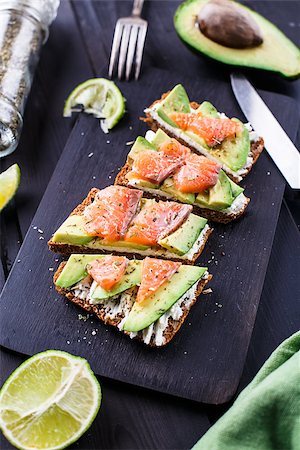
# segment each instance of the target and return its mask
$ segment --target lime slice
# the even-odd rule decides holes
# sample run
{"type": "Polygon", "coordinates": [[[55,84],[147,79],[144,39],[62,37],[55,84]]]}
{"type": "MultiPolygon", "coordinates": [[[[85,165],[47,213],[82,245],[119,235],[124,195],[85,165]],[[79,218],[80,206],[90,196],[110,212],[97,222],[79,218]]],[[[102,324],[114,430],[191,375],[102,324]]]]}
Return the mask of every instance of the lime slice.
{"type": "Polygon", "coordinates": [[[20,176],[21,174],[19,166],[16,164],[14,164],[5,171],[0,174],[0,211],[6,206],[8,202],[12,199],[16,192],[20,183],[20,176]]]}
{"type": "Polygon", "coordinates": [[[109,80],[102,78],[93,78],[95,79],[90,79],[79,85],[72,91],[66,101],[63,113],[64,117],[70,117],[73,112],[83,111],[100,119],[101,126],[104,132],[107,132],[117,124],[124,114],[125,110],[125,100],[116,84],[109,80]]]}
{"type": "Polygon", "coordinates": [[[11,444],[20,449],[62,449],[74,442],[90,427],[100,407],[101,395],[100,386],[89,365],[85,359],[73,356],[65,352],[50,350],[36,355],[25,362],[13,372],[4,385],[0,393],[0,426],[4,434],[11,444]]]}

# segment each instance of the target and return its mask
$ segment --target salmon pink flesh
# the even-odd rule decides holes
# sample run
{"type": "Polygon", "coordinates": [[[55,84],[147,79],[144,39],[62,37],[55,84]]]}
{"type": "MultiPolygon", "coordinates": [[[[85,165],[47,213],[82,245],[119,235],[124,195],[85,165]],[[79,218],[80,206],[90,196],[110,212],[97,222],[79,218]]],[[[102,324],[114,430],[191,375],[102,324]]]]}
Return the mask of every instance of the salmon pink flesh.
{"type": "Polygon", "coordinates": [[[122,256],[117,256],[109,255],[102,258],[95,260],[91,262],[87,265],[87,270],[88,274],[92,277],[94,281],[106,291],[111,291],[115,286],[122,278],[124,274],[129,261],[126,257],[122,256]]]}
{"type": "Polygon", "coordinates": [[[137,154],[134,160],[132,168],[132,172],[128,174],[128,179],[135,178],[137,177],[151,182],[157,184],[161,183],[171,174],[183,164],[185,159],[190,154],[190,150],[173,139],[165,143],[160,147],[159,151],[149,150],[144,151],[137,154]]]}
{"type": "Polygon", "coordinates": [[[212,147],[222,143],[224,139],[234,137],[241,132],[241,124],[228,118],[205,117],[198,113],[171,113],[170,117],[179,127],[185,131],[191,131],[203,138],[207,144],[212,147]]]}
{"type": "Polygon", "coordinates": [[[169,201],[169,202],[158,201],[148,201],[134,219],[128,231],[125,236],[125,241],[132,242],[139,244],[153,246],[157,245],[158,240],[167,236],[178,229],[187,218],[192,210],[192,206],[169,201]]]}
{"type": "Polygon", "coordinates": [[[141,283],[137,295],[136,301],[140,303],[144,302],[148,298],[154,294],[165,282],[170,280],[172,277],[178,270],[181,265],[181,262],[176,262],[146,257],[142,264],[142,274],[141,283]]]}
{"type": "Polygon", "coordinates": [[[93,202],[85,208],[84,213],[83,213],[86,220],[84,227],[87,233],[93,236],[97,236],[109,242],[113,241],[117,241],[123,238],[127,230],[129,225],[138,209],[142,195],[142,192],[137,190],[119,186],[110,186],[98,191],[93,202]]]}
{"type": "Polygon", "coordinates": [[[219,164],[205,157],[194,154],[191,154],[182,167],[177,171],[173,177],[176,189],[184,193],[199,193],[216,185],[221,167],[219,164]]]}

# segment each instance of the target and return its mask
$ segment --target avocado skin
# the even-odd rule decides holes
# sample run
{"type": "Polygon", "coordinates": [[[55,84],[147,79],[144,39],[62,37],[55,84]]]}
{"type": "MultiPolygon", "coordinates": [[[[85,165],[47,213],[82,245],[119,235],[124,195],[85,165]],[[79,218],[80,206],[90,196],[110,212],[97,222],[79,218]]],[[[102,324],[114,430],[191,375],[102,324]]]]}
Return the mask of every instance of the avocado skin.
{"type": "Polygon", "coordinates": [[[181,266],[178,270],[178,272],[173,275],[170,281],[166,281],[154,294],[143,302],[139,303],[135,302],[122,329],[128,332],[137,332],[146,328],[157,320],[178,300],[201,278],[207,269],[206,267],[188,266],[181,266]]]}
{"type": "Polygon", "coordinates": [[[209,58],[233,66],[255,68],[277,73],[286,78],[292,79],[296,79],[300,77],[300,49],[278,28],[264,17],[243,5],[237,4],[250,14],[260,27],[263,35],[264,43],[258,47],[246,49],[232,49],[218,44],[208,39],[199,31],[197,34],[197,39],[191,35],[194,31],[195,26],[191,26],[192,22],[198,14],[202,5],[206,4],[209,0],[186,0],[177,9],[174,16],[174,24],[177,34],[185,45],[191,50],[196,53],[200,52],[209,58]],[[271,42],[274,49],[274,56],[266,51],[264,44],[266,41],[271,42]],[[282,57],[282,62],[278,65],[278,57],[279,53],[282,57]],[[260,53],[259,58],[255,57],[255,53],[259,50],[260,53]],[[266,39],[269,30],[271,36],[266,39]],[[288,70],[292,60],[293,66],[288,70]]]}

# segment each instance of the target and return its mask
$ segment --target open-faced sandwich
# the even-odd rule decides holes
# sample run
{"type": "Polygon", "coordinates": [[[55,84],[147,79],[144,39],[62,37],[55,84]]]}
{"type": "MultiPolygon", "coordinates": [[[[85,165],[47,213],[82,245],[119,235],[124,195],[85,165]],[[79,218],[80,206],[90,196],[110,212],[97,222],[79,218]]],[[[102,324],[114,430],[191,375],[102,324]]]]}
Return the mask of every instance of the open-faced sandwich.
{"type": "Polygon", "coordinates": [[[202,155],[194,153],[187,147],[181,144],[175,139],[170,137],[159,128],[156,133],[149,130],[146,134],[146,138],[138,137],[128,155],[126,163],[116,178],[116,184],[135,187],[140,189],[150,196],[169,199],[193,205],[195,212],[213,221],[226,223],[238,218],[243,214],[250,200],[243,193],[244,189],[231,180],[221,168],[220,164],[202,155]]]}
{"type": "Polygon", "coordinates": [[[154,132],[160,127],[171,137],[175,138],[195,152],[221,164],[222,168],[234,181],[239,182],[250,171],[263,149],[264,145],[263,139],[256,135],[249,124],[244,124],[237,119],[230,119],[223,113],[219,113],[213,105],[206,101],[202,103],[190,102],[184,87],[179,84],[174,87],[172,91],[162,95],[161,99],[156,101],[145,110],[146,116],[145,120],[154,132]]]}
{"type": "Polygon", "coordinates": [[[162,346],[168,343],[174,336],[181,326],[200,293],[211,278],[206,267],[201,267],[186,265],[178,262],[146,257],[144,260],[130,260],[123,256],[107,255],[85,255],[75,254],[70,256],[69,261],[61,263],[54,276],[54,280],[57,291],[71,301],[89,312],[93,313],[102,321],[119,329],[132,338],[136,338],[151,346],[162,346]]]}
{"type": "Polygon", "coordinates": [[[194,262],[200,254],[211,231],[206,219],[192,213],[192,206],[171,201],[159,201],[142,197],[143,191],[115,185],[101,190],[95,188],[91,190],[87,197],[71,214],[59,228],[48,243],[49,247],[52,251],[64,254],[77,253],[90,253],[109,252],[145,256],[153,256],[176,260],[183,260],[190,264],[194,262]]]}

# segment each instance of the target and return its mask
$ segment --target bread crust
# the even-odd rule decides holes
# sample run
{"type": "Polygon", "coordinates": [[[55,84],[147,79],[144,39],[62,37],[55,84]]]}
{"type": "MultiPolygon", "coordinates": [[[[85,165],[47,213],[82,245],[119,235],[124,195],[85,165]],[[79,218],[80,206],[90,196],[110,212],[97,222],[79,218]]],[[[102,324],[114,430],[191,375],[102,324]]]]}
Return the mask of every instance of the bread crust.
{"type": "MultiPolygon", "coordinates": [[[[100,252],[106,254],[126,255],[129,258],[143,259],[146,255],[140,254],[137,249],[135,253],[126,253],[125,249],[124,247],[117,251],[109,249],[110,248],[100,247],[96,249],[91,248],[81,245],[75,245],[53,242],[51,238],[48,242],[48,246],[51,251],[65,255],[69,255],[73,253],[88,254],[95,254],[100,252]]],[[[208,239],[213,230],[210,226],[203,237],[203,242],[199,249],[195,254],[192,259],[188,260],[178,256],[171,257],[167,253],[165,256],[162,254],[157,255],[154,249],[153,254],[149,254],[149,256],[157,256],[161,258],[168,259],[175,261],[183,262],[191,265],[195,263],[195,262],[202,252],[208,239]]],[[[97,193],[100,190],[96,188],[92,188],[85,199],[72,211],[70,215],[83,215],[83,212],[86,206],[90,205],[94,200],[97,193]]]]}
{"type": "MultiPolygon", "coordinates": [[[[193,300],[189,306],[183,309],[183,313],[179,320],[169,319],[168,325],[163,334],[164,338],[164,343],[160,346],[155,345],[154,337],[152,336],[149,344],[145,344],[140,334],[133,338],[142,342],[146,345],[153,347],[160,347],[164,346],[170,342],[181,327],[185,320],[190,310],[197,300],[197,298],[201,293],[208,282],[212,279],[212,275],[208,274],[207,278],[199,280],[193,300]]],[[[99,320],[110,326],[117,327],[125,315],[119,315],[113,319],[106,317],[105,310],[97,305],[91,305],[85,300],[83,300],[75,296],[72,292],[67,289],[61,288],[55,284],[57,292],[67,298],[71,302],[85,310],[86,312],[94,314],[99,320]]],[[[55,283],[66,264],[66,260],[59,265],[59,266],[53,277],[54,283],[55,283]]],[[[136,287],[131,289],[133,296],[136,292],[136,287]]],[[[124,334],[129,335],[129,332],[122,331],[124,334]]]]}
{"type": "MultiPolygon", "coordinates": [[[[247,207],[250,201],[250,198],[245,197],[247,201],[243,206],[240,211],[235,213],[233,212],[229,214],[222,213],[222,211],[212,210],[205,208],[203,208],[196,204],[192,204],[193,208],[193,212],[212,221],[225,224],[238,219],[244,214],[247,207]]],[[[135,188],[134,186],[130,185],[128,180],[127,180],[126,176],[132,169],[132,164],[128,159],[126,163],[116,177],[115,184],[124,186],[128,186],[131,188],[135,188]]],[[[179,202],[181,201],[177,198],[172,196],[164,197],[163,191],[157,189],[158,193],[152,192],[154,191],[148,192],[142,186],[137,188],[144,191],[143,197],[153,198],[154,197],[160,200],[173,200],[179,202]]]]}
{"type": "MultiPolygon", "coordinates": [[[[264,141],[262,137],[259,137],[257,141],[251,143],[250,147],[250,151],[248,156],[253,158],[252,164],[247,167],[242,175],[236,176],[233,174],[226,171],[226,169],[223,169],[232,180],[237,183],[249,173],[254,165],[257,161],[260,155],[264,148],[264,141]]],[[[189,148],[194,152],[200,154],[200,152],[194,147],[188,144],[182,139],[176,136],[157,122],[151,117],[150,113],[145,113],[146,117],[139,118],[146,123],[147,123],[151,130],[156,131],[160,128],[161,129],[172,138],[176,139],[179,142],[184,145],[188,145],[189,148]]],[[[161,98],[153,102],[148,108],[152,108],[156,104],[160,102],[168,95],[170,91],[162,94],[161,98]]],[[[193,109],[196,109],[201,105],[196,102],[190,102],[190,104],[193,109]]]]}

